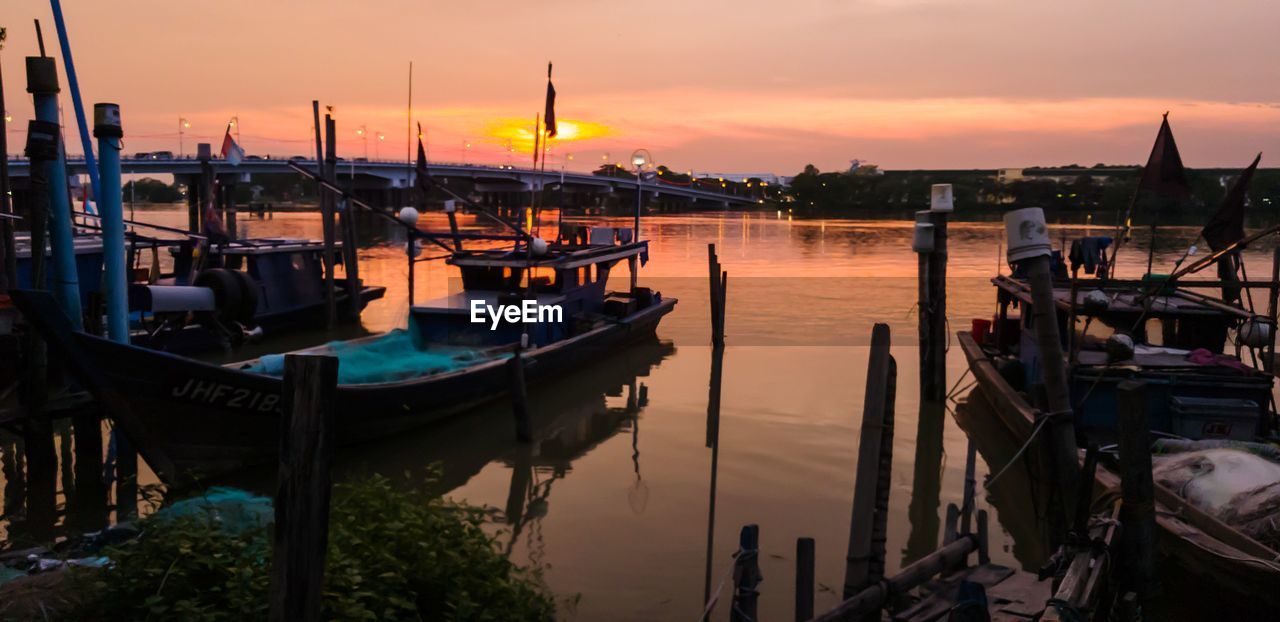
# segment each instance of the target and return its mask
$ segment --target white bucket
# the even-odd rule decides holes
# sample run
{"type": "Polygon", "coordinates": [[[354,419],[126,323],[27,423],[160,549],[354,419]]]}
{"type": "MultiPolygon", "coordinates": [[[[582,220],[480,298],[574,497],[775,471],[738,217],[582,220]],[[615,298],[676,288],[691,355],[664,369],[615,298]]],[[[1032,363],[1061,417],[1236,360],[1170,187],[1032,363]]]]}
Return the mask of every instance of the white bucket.
{"type": "Polygon", "coordinates": [[[916,222],[914,226],[914,234],[912,246],[913,251],[919,253],[928,253],[934,251],[934,234],[935,226],[933,223],[921,222],[916,222]]]}
{"type": "Polygon", "coordinates": [[[954,209],[954,200],[952,184],[933,184],[931,187],[931,211],[938,212],[952,212],[954,209]]]}
{"type": "Polygon", "coordinates": [[[1040,207],[1032,207],[1007,212],[1004,216],[1008,250],[1007,255],[1009,262],[1013,263],[1035,257],[1051,255],[1052,250],[1043,211],[1040,207]]]}

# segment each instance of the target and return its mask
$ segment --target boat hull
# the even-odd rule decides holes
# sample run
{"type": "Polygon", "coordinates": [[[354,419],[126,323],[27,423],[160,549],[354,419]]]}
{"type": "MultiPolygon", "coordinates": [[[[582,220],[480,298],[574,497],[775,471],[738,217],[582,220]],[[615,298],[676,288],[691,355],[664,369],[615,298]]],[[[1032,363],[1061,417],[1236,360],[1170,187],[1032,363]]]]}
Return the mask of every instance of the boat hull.
{"type": "MultiPolygon", "coordinates": [[[[14,301],[128,435],[162,481],[174,486],[274,460],[278,452],[283,379],[238,370],[110,341],[70,330],[47,293],[17,292],[14,301]]],[[[400,382],[362,385],[339,385],[336,391],[335,437],[340,444],[358,443],[396,434],[412,428],[432,423],[506,394],[509,383],[505,357],[459,370],[400,382]]],[[[653,337],[661,318],[672,310],[677,300],[668,298],[619,321],[526,353],[526,378],[530,383],[569,371],[630,343],[653,337]]]]}
{"type": "MultiPolygon", "coordinates": [[[[1254,540],[1199,510],[1158,483],[1155,487],[1159,553],[1175,560],[1182,569],[1234,593],[1261,599],[1272,607],[1280,607],[1280,566],[1276,562],[1276,553],[1254,540]]],[[[958,340],[979,388],[975,393],[987,401],[996,417],[1019,443],[1026,443],[1033,433],[1039,413],[1002,377],[985,351],[965,332],[959,332],[958,340]]],[[[1095,482],[1104,491],[1120,491],[1120,477],[1104,463],[1099,463],[1095,482]]]]}

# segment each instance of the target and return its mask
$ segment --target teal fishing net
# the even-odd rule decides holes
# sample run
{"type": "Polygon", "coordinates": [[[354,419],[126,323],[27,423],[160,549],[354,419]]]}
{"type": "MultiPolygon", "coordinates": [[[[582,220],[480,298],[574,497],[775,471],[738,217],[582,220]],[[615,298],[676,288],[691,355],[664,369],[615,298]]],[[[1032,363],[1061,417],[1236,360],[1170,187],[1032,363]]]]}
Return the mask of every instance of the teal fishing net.
{"type": "Polygon", "coordinates": [[[274,512],[271,499],[253,494],[243,490],[227,487],[215,487],[209,489],[205,494],[182,500],[169,505],[153,514],[152,520],[162,521],[185,517],[201,518],[213,521],[224,533],[234,535],[264,527],[272,523],[274,519],[274,512]]]}
{"type": "MultiPolygon", "coordinates": [[[[374,340],[358,343],[337,341],[326,344],[324,353],[339,358],[338,384],[366,384],[397,381],[456,370],[487,360],[479,351],[467,348],[435,346],[422,351],[415,347],[410,332],[397,328],[374,340]]],[[[262,356],[258,364],[246,367],[245,371],[275,376],[283,376],[284,354],[262,356]]]]}

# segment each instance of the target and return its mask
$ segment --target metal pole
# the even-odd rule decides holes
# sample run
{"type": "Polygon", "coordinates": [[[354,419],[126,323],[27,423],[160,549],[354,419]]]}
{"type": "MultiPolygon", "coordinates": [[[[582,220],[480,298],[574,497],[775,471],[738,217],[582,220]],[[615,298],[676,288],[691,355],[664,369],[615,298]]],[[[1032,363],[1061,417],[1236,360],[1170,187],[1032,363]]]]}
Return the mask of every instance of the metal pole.
{"type": "MultiPolygon", "coordinates": [[[[51,7],[63,57],[70,90],[78,125],[86,167],[94,196],[98,196],[100,185],[99,175],[83,105],[64,19],[59,0],[50,0],[51,7]]],[[[87,208],[87,211],[94,212],[93,208],[87,208]]]]}
{"type": "Polygon", "coordinates": [[[108,338],[119,343],[128,343],[129,339],[127,292],[127,281],[124,262],[125,257],[120,155],[123,134],[119,106],[111,103],[100,103],[95,105],[95,119],[94,136],[98,138],[98,147],[100,171],[100,193],[97,197],[101,218],[105,278],[104,289],[106,300],[107,330],[108,338]]]}
{"type": "MultiPolygon", "coordinates": [[[[83,330],[82,310],[73,249],[70,197],[68,191],[66,169],[66,155],[60,144],[56,158],[46,163],[46,176],[48,180],[50,201],[49,218],[50,239],[53,252],[53,292],[75,330],[83,330]]],[[[37,120],[58,125],[58,108],[56,95],[59,91],[55,60],[49,57],[27,57],[28,91],[33,95],[37,120]]],[[[33,248],[33,252],[43,254],[43,248],[33,248]]]]}

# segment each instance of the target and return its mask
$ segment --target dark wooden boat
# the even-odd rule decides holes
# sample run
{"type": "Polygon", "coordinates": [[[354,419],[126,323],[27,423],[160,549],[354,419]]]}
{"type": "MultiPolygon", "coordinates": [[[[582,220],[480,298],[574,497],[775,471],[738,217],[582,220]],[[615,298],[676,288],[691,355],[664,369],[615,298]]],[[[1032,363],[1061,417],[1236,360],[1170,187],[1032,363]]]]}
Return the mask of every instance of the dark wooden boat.
{"type": "MultiPolygon", "coordinates": [[[[471,360],[451,370],[402,373],[383,381],[340,384],[337,389],[337,439],[346,445],[383,437],[439,420],[505,394],[509,385],[507,363],[521,332],[506,322],[496,330],[466,322],[467,299],[521,299],[512,287],[521,282],[521,271],[530,269],[527,292],[564,305],[565,318],[530,325],[531,346],[523,352],[529,382],[557,376],[605,357],[623,345],[652,337],[661,319],[675,307],[676,300],[642,288],[624,293],[607,293],[604,288],[610,266],[624,258],[632,262],[647,252],[647,242],[555,246],[539,258],[503,250],[460,251],[450,261],[463,270],[464,294],[411,308],[410,330],[416,349],[469,347],[471,360]],[[553,274],[554,278],[536,276],[538,269],[553,274]]],[[[13,294],[17,306],[120,425],[162,480],[175,485],[274,459],[279,441],[282,379],[262,372],[262,360],[218,366],[72,331],[48,293],[26,291],[13,294]]],[[[337,343],[352,350],[376,344],[384,335],[337,343]]],[[[297,352],[332,355],[332,344],[297,352]]]]}
{"type": "MultiPolygon", "coordinates": [[[[1280,553],[1226,524],[1180,497],[1176,492],[1156,483],[1156,519],[1160,533],[1158,543],[1160,553],[1173,559],[1184,569],[1223,589],[1263,601],[1274,607],[1280,606],[1280,553]]],[[[1019,442],[1028,442],[1042,413],[1030,404],[1025,394],[1016,390],[999,370],[992,351],[978,344],[969,332],[959,332],[958,340],[978,387],[970,399],[982,399],[991,406],[990,410],[1019,442]]],[[[1117,466],[1104,461],[1099,464],[1095,479],[1102,490],[1118,492],[1121,486],[1117,466]]]]}

